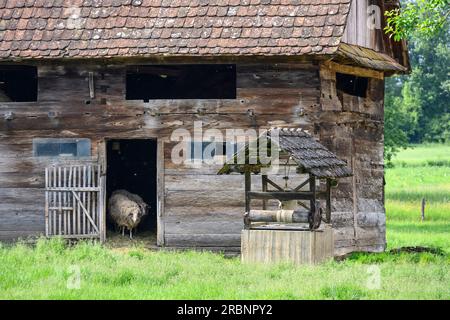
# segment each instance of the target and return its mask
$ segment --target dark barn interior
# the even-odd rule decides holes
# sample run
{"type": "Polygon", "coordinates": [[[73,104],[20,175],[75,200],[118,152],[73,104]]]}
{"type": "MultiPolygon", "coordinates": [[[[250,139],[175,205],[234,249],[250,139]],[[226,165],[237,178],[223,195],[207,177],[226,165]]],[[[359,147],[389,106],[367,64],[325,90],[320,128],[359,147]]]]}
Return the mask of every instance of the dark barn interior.
{"type": "Polygon", "coordinates": [[[128,68],[126,76],[126,100],[142,100],[147,101],[157,99],[236,99],[236,66],[231,64],[202,64],[196,65],[183,64],[179,65],[153,65],[131,66],[128,68]]]}
{"type": "MultiPolygon", "coordinates": [[[[107,143],[107,199],[109,199],[112,193],[116,190],[123,189],[129,192],[139,195],[150,208],[147,217],[146,215],[137,228],[137,235],[151,232],[152,234],[156,233],[156,211],[157,205],[156,201],[157,183],[157,168],[156,164],[157,158],[157,144],[156,140],[150,140],[139,139],[135,140],[109,140],[107,143]]],[[[107,227],[110,231],[115,230],[115,227],[107,216],[107,227]]]]}
{"type": "Polygon", "coordinates": [[[0,66],[0,102],[31,102],[37,100],[38,87],[37,76],[37,68],[33,66],[10,65],[8,66],[0,66]]]}

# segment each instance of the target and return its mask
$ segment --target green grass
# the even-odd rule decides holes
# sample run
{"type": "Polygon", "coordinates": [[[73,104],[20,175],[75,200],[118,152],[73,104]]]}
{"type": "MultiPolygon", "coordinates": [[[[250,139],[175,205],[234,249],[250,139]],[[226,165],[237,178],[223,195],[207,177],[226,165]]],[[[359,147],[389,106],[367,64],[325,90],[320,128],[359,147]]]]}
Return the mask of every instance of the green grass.
{"type": "Polygon", "coordinates": [[[376,254],[355,253],[343,261],[330,261],[317,266],[295,266],[287,264],[273,265],[242,265],[238,258],[227,258],[219,254],[204,252],[152,252],[139,247],[124,249],[112,249],[95,244],[84,242],[68,247],[60,240],[39,240],[35,247],[21,244],[10,247],[0,245],[0,299],[207,299],[450,299],[450,166],[444,164],[450,159],[448,146],[428,145],[404,151],[394,160],[395,166],[386,171],[386,198],[388,250],[407,246],[426,246],[440,249],[441,253],[395,253],[388,252],[376,254]],[[423,197],[427,198],[426,221],[420,222],[420,204],[423,197]],[[80,287],[73,287],[76,271],[80,270],[80,287]],[[436,165],[433,159],[438,159],[442,165],[436,165]]]}
{"type": "Polygon", "coordinates": [[[410,167],[427,165],[432,166],[443,166],[450,167],[450,144],[423,144],[421,145],[414,145],[406,150],[402,150],[393,160],[392,162],[394,166],[406,166],[410,167]]]}
{"type": "Polygon", "coordinates": [[[423,298],[450,299],[450,274],[448,257],[430,254],[386,254],[370,255],[356,254],[344,262],[331,261],[318,266],[307,266],[297,267],[287,264],[270,266],[258,265],[242,265],[237,258],[226,258],[218,254],[197,252],[153,252],[138,248],[118,252],[101,246],[84,243],[68,248],[59,240],[48,241],[40,240],[35,249],[22,245],[0,249],[0,298],[7,299],[31,298],[36,299],[147,299],[217,299],[380,299],[389,298],[408,299],[423,298]],[[73,273],[78,267],[81,273],[80,289],[71,288],[73,273]],[[370,286],[371,278],[379,272],[381,279],[379,288],[370,286]]]}
{"type": "Polygon", "coordinates": [[[395,167],[386,169],[386,198],[387,232],[388,248],[404,246],[430,246],[440,248],[450,254],[450,145],[444,145],[430,144],[428,145],[414,146],[414,148],[402,151],[393,161],[395,167]],[[421,200],[426,199],[425,221],[421,222],[421,200]],[[442,163],[438,167],[436,163],[442,163]]]}

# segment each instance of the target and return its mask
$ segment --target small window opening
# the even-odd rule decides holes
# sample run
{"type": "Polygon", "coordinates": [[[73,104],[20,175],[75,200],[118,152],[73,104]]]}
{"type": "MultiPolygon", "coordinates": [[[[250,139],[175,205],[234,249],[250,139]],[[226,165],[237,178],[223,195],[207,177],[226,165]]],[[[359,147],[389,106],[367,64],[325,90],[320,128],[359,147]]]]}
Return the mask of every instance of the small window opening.
{"type": "Polygon", "coordinates": [[[233,154],[237,152],[237,143],[219,142],[205,142],[191,141],[188,152],[190,161],[195,160],[204,160],[205,157],[209,157],[212,159],[219,156],[225,156],[233,154]]]}
{"type": "Polygon", "coordinates": [[[33,153],[35,157],[89,157],[91,154],[91,144],[90,139],[64,139],[42,138],[38,138],[33,140],[33,153]]]}
{"type": "Polygon", "coordinates": [[[129,67],[126,76],[126,100],[143,100],[145,101],[157,99],[236,99],[236,65],[210,65],[198,64],[200,65],[150,65],[129,67]]]}
{"type": "Polygon", "coordinates": [[[38,84],[37,75],[37,68],[32,66],[0,66],[0,102],[28,102],[37,101],[38,84]]]}
{"type": "Polygon", "coordinates": [[[345,74],[340,73],[336,73],[336,88],[337,90],[350,95],[361,97],[366,97],[368,88],[369,79],[365,77],[361,77],[345,74]]]}

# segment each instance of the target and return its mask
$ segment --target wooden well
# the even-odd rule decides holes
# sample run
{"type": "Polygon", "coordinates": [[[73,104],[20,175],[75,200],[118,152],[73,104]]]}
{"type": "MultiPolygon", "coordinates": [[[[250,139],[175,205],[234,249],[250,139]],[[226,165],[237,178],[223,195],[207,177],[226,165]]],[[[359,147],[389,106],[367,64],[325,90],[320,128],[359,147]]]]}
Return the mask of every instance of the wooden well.
{"type": "Polygon", "coordinates": [[[333,258],[334,254],[334,246],[333,229],[328,226],[322,229],[311,231],[310,230],[268,229],[248,229],[242,231],[241,244],[241,260],[245,263],[271,263],[290,262],[298,265],[303,264],[317,264],[333,258]]]}

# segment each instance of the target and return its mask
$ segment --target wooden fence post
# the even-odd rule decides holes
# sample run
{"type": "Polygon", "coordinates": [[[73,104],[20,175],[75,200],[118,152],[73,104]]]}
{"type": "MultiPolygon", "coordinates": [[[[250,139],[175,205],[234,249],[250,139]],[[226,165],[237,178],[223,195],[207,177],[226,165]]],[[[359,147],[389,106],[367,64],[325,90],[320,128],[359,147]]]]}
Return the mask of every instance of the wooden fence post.
{"type": "Polygon", "coordinates": [[[421,208],[421,220],[424,221],[425,219],[425,210],[426,202],[425,198],[422,199],[421,208]]]}

